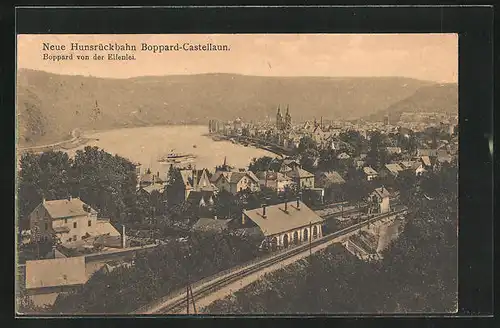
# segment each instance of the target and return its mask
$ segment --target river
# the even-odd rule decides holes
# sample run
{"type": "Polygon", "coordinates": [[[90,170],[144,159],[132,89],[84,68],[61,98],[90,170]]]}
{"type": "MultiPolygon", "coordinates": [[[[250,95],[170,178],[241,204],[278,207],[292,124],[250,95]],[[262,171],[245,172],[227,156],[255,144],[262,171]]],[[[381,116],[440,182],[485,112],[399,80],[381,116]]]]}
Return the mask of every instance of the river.
{"type": "Polygon", "coordinates": [[[221,165],[227,156],[227,163],[238,168],[247,167],[253,157],[268,156],[275,157],[273,153],[249,146],[247,147],[227,141],[213,141],[211,137],[205,136],[208,131],[208,126],[155,126],[151,127],[125,128],[92,133],[85,133],[84,136],[93,140],[85,145],[65,151],[73,157],[77,149],[82,149],[86,146],[96,146],[110,153],[125,157],[132,161],[141,163],[143,170],[150,168],[152,172],[158,172],[162,175],[168,168],[164,165],[157,162],[158,157],[173,151],[177,153],[190,153],[196,155],[196,159],[193,163],[198,168],[206,168],[213,170],[216,165],[221,165]]]}

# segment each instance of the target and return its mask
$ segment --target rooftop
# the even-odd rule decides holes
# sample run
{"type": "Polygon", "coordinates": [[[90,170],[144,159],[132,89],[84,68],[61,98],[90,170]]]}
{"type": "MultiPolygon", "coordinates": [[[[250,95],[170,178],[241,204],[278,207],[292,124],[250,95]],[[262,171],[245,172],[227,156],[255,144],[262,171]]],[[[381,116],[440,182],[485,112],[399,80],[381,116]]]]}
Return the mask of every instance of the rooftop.
{"type": "Polygon", "coordinates": [[[292,170],[286,173],[287,176],[291,178],[300,178],[298,179],[313,177],[315,176],[311,173],[299,167],[297,167],[292,170]]]}
{"type": "Polygon", "coordinates": [[[390,197],[391,195],[388,189],[384,187],[379,187],[381,188],[377,188],[373,191],[380,197],[383,198],[390,197]]]}
{"type": "Polygon", "coordinates": [[[42,202],[43,205],[51,217],[52,219],[63,218],[88,215],[89,211],[96,212],[92,208],[83,202],[78,198],[70,198],[68,199],[53,200],[42,202]]]}
{"type": "Polygon", "coordinates": [[[219,220],[211,218],[201,218],[193,225],[192,230],[199,231],[207,232],[208,231],[221,231],[227,229],[229,220],[219,220]]]}
{"type": "Polygon", "coordinates": [[[81,256],[80,257],[60,258],[43,260],[29,261],[26,262],[26,288],[30,289],[47,287],[66,286],[85,284],[88,279],[85,268],[85,257],[81,256]]]}
{"type": "Polygon", "coordinates": [[[261,228],[264,236],[268,236],[302,227],[307,226],[311,223],[313,224],[323,222],[323,218],[322,218],[304,204],[303,202],[299,201],[299,209],[297,209],[295,201],[289,201],[287,205],[287,210],[285,213],[285,203],[283,203],[266,207],[266,218],[263,217],[263,209],[261,208],[245,211],[244,214],[261,228]]]}

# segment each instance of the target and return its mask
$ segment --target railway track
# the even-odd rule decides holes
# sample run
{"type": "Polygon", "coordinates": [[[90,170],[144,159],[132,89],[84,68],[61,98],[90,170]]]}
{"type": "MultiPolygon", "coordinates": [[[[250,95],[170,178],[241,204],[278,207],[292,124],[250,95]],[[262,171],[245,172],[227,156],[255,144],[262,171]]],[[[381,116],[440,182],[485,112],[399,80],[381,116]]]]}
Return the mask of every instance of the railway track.
{"type": "MultiPolygon", "coordinates": [[[[193,292],[192,296],[195,301],[200,299],[223,287],[239,280],[242,278],[262,270],[273,265],[306,251],[310,248],[316,247],[357,230],[370,223],[376,221],[392,216],[405,213],[406,209],[385,213],[381,215],[375,216],[338,231],[315,240],[289,249],[282,253],[274,254],[268,258],[265,258],[255,263],[245,264],[235,269],[226,270],[227,273],[222,275],[220,273],[208,278],[203,279],[193,285],[193,292]]],[[[154,305],[148,305],[133,312],[135,314],[158,314],[177,313],[186,305],[186,301],[184,293],[184,288],[164,298],[154,305]]]]}

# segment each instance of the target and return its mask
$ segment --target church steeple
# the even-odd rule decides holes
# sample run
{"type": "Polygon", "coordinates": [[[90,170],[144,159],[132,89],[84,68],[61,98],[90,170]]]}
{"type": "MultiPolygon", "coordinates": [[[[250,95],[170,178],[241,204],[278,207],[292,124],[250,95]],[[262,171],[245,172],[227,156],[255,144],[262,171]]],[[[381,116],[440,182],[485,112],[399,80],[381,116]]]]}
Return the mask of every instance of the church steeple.
{"type": "Polygon", "coordinates": [[[278,108],[276,118],[276,127],[279,131],[280,130],[283,128],[283,118],[280,111],[280,105],[278,105],[278,108]]]}

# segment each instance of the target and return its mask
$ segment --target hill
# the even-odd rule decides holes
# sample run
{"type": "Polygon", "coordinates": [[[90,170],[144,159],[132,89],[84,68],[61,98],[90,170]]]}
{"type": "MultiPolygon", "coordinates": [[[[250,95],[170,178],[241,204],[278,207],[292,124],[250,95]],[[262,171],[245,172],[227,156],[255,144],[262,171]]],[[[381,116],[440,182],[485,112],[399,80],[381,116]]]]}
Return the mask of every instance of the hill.
{"type": "Polygon", "coordinates": [[[401,114],[405,112],[432,112],[441,113],[458,114],[458,85],[454,83],[450,83],[448,84],[436,84],[422,87],[416,90],[414,94],[402,100],[395,103],[384,110],[380,111],[368,116],[366,119],[372,121],[382,121],[385,115],[389,114],[390,123],[395,123],[399,121],[401,114]]]}
{"type": "Polygon", "coordinates": [[[45,144],[70,138],[71,130],[78,128],[84,130],[168,124],[190,123],[206,124],[210,118],[231,120],[239,116],[245,120],[263,120],[268,116],[273,118],[279,103],[283,109],[288,103],[293,121],[300,121],[321,117],[332,119],[351,119],[365,116],[381,111],[413,94],[417,89],[433,83],[408,78],[396,77],[370,77],[348,78],[313,77],[263,77],[228,74],[211,74],[113,79],[82,76],[58,75],[40,71],[22,69],[18,71],[17,90],[17,110],[19,129],[19,145],[26,146],[45,144]]]}

